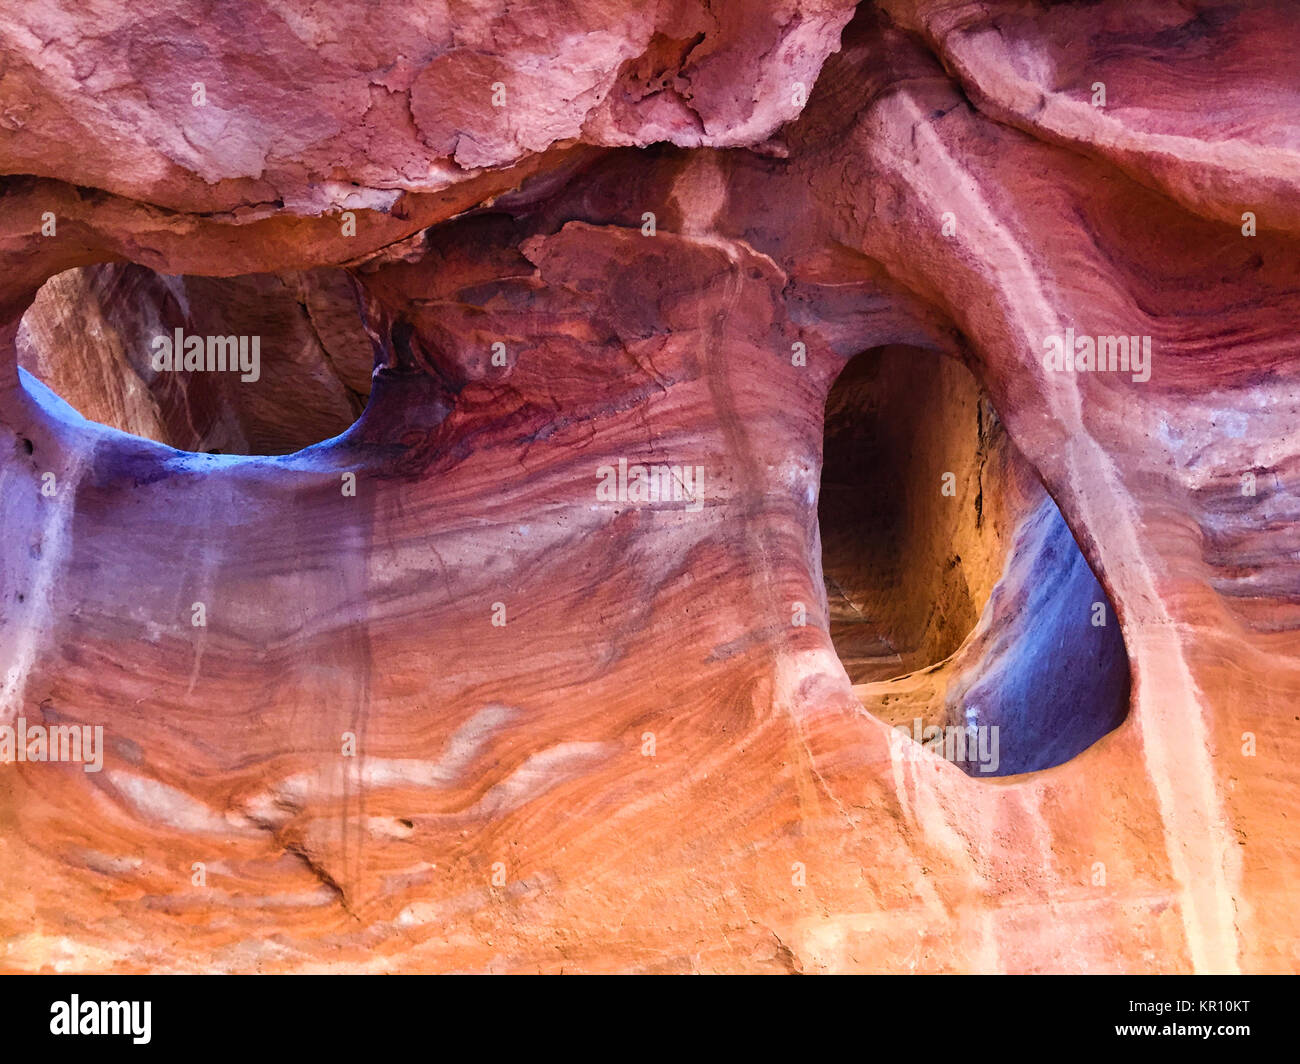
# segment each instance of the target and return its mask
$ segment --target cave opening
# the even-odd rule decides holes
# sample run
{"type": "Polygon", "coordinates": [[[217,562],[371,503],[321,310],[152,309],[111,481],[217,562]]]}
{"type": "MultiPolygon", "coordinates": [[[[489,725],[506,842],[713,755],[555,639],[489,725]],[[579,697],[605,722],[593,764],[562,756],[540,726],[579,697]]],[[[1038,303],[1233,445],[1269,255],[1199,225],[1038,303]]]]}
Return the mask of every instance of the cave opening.
{"type": "Polygon", "coordinates": [[[290,454],[345,433],[364,411],[370,392],[375,353],[361,320],[351,278],[341,268],[227,277],[165,275],[133,263],[109,263],[67,270],[48,279],[22,318],[16,342],[19,366],[90,421],[184,451],[206,454],[276,456],[290,454]]]}
{"type": "Polygon", "coordinates": [[[989,399],[965,365],[935,352],[900,345],[865,351],[848,362],[827,395],[818,515],[822,573],[831,641],[862,704],[912,745],[919,741],[975,776],[1003,776],[1047,768],[1070,759],[1119,725],[1128,712],[1130,668],[1115,610],[1034,468],[1015,448],[989,399]]]}

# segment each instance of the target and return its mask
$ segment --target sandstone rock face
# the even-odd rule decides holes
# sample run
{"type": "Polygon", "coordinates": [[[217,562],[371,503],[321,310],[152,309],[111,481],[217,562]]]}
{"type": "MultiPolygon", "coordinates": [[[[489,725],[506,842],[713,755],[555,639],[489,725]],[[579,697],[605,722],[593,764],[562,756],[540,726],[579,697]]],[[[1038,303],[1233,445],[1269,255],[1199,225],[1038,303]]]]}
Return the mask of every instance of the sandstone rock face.
{"type": "Polygon", "coordinates": [[[65,3],[16,3],[0,15],[0,724],[0,968],[7,971],[1296,972],[1300,927],[1287,887],[1300,872],[1291,807],[1300,785],[1300,156],[1289,55],[1300,27],[1291,4],[1045,4],[936,0],[420,5],[171,5],[153,20],[65,3]],[[259,339],[258,373],[156,364],[157,339],[259,339]]]}

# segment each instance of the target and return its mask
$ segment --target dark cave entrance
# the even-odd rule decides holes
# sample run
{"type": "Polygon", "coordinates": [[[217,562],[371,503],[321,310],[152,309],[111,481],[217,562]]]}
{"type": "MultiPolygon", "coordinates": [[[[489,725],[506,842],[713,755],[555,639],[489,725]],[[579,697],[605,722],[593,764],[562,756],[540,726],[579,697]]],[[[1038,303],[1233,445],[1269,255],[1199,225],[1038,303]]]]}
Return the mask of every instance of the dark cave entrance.
{"type": "Polygon", "coordinates": [[[1078,754],[1122,722],[1129,704],[1129,666],[1116,614],[1035,470],[1012,444],[994,409],[969,370],[951,358],[929,351],[895,345],[864,352],[849,362],[828,393],[818,519],[831,642],[866,709],[917,737],[951,729],[997,729],[1000,756],[977,765],[970,757],[955,759],[971,774],[1005,775],[1050,767],[1078,754]]]}

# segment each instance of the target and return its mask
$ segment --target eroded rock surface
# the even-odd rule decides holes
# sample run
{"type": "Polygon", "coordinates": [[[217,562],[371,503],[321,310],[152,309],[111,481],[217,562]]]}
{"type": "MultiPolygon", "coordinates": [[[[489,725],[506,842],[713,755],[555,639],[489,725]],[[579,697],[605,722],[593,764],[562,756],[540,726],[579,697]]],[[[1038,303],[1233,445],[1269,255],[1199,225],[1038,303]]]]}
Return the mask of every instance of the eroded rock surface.
{"type": "Polygon", "coordinates": [[[1300,152],[1287,51],[1298,27],[1290,4],[973,4],[954,0],[640,5],[231,6],[175,5],[161,22],[20,2],[0,22],[0,573],[0,726],[102,726],[102,766],[37,760],[0,764],[0,967],[12,971],[1297,971],[1300,930],[1287,890],[1300,868],[1290,814],[1300,781],[1300,358],[1300,152]],[[150,344],[173,332],[261,338],[259,378],[153,367],[150,344]],[[901,737],[916,727],[1000,729],[996,771],[901,737]],[[1117,354],[1104,372],[1046,364],[1053,337],[1077,350],[1117,354]]]}

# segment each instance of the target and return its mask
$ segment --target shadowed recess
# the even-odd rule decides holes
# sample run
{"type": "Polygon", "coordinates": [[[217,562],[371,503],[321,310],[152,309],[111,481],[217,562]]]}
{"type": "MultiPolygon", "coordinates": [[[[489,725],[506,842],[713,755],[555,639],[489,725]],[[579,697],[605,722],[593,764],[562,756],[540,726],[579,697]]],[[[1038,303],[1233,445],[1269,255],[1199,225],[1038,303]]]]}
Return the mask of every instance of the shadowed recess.
{"type": "Polygon", "coordinates": [[[248,455],[278,455],[291,453],[344,432],[362,413],[370,388],[374,352],[362,326],[351,280],[345,271],[333,269],[222,278],[162,275],[137,264],[107,264],[64,271],[48,280],[23,318],[18,337],[19,362],[88,419],[186,451],[248,455]],[[181,358],[171,357],[179,339],[181,358]]]}
{"type": "Polygon", "coordinates": [[[1074,756],[1123,722],[1129,703],[1129,666],[1115,612],[1038,475],[1011,442],[988,399],[964,365],[932,352],[896,345],[862,353],[847,365],[828,394],[819,514],[823,572],[832,640],[859,697],[869,710],[975,775],[1005,775],[1051,767],[1074,756]]]}

